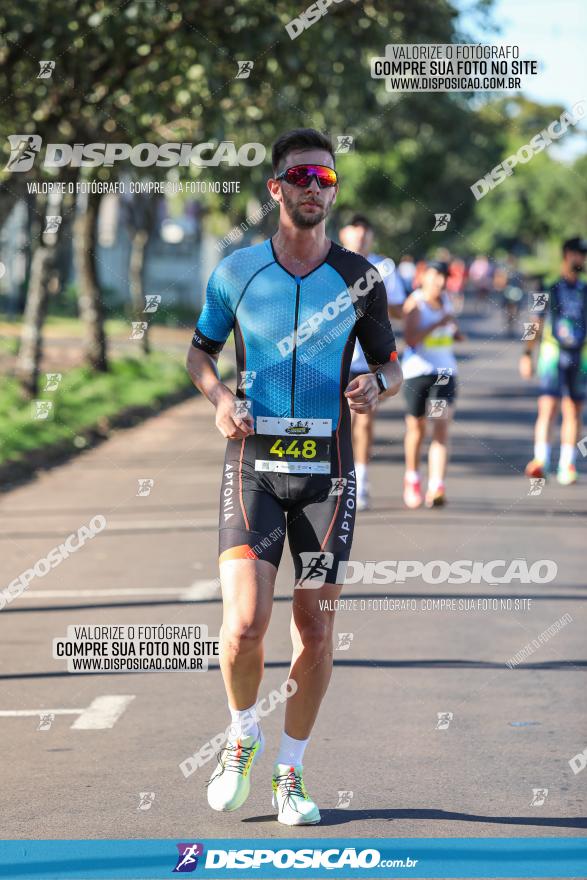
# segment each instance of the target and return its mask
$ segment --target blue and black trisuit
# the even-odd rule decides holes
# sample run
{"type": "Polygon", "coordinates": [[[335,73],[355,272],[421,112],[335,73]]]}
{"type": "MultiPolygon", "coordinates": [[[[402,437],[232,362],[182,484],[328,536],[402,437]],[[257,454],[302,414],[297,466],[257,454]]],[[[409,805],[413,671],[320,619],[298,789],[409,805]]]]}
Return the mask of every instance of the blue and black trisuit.
{"type": "Polygon", "coordinates": [[[355,479],[348,403],[344,396],[356,337],[360,342],[369,364],[377,367],[397,358],[394,335],[388,318],[386,289],[376,269],[364,258],[333,243],[323,263],[304,276],[294,276],[279,263],[270,239],[260,244],[238,250],[220,262],[209,279],[205,302],[193,338],[193,345],[216,357],[233,331],[237,364],[237,394],[254,420],[255,434],[241,440],[228,440],[220,498],[220,561],[239,558],[265,559],[278,567],[287,533],[297,580],[320,567],[324,583],[336,583],[338,563],[349,560],[355,515],[355,479]]]}

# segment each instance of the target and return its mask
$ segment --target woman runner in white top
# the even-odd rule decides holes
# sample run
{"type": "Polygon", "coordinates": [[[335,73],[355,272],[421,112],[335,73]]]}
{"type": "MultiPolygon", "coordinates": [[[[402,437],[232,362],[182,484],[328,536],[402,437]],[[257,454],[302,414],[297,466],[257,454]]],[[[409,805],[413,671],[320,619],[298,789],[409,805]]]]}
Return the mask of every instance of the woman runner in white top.
{"type": "Polygon", "coordinates": [[[406,464],[403,499],[408,508],[417,508],[423,503],[419,471],[421,448],[426,432],[427,420],[432,420],[432,438],[429,451],[428,484],[425,500],[427,508],[445,504],[445,490],[444,483],[448,457],[447,447],[448,433],[456,392],[456,379],[457,365],[452,343],[464,338],[458,329],[449,295],[444,290],[448,269],[445,263],[430,261],[423,276],[421,288],[413,292],[406,301],[403,308],[405,319],[404,336],[407,347],[402,360],[406,406],[406,431],[404,444],[406,464]]]}

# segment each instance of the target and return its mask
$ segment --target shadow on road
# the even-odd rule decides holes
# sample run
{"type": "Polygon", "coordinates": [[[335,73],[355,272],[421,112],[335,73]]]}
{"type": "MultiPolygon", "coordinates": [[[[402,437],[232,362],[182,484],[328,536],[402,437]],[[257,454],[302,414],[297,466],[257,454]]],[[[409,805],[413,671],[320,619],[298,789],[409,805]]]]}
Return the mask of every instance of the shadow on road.
{"type": "MultiPolygon", "coordinates": [[[[444,659],[408,660],[358,659],[348,660],[334,659],[334,667],[349,667],[379,669],[392,668],[423,669],[485,669],[508,670],[515,672],[533,670],[562,671],[582,671],[587,668],[587,660],[567,660],[520,664],[512,668],[505,663],[476,660],[444,659]]],[[[81,676],[104,675],[103,671],[80,671],[72,673],[66,670],[46,672],[11,673],[0,675],[0,681],[38,679],[66,678],[72,675],[81,676]]],[[[139,671],[115,672],[116,676],[167,673],[182,673],[188,670],[137,670],[139,671]]],[[[265,661],[264,669],[290,669],[291,660],[282,661],[265,661]]],[[[219,671],[219,664],[209,664],[208,671],[219,671]]]]}
{"type": "MultiPolygon", "coordinates": [[[[408,819],[473,822],[492,824],[552,827],[587,828],[587,817],[565,818],[529,816],[510,817],[500,816],[484,816],[480,815],[429,809],[381,809],[377,810],[327,809],[321,809],[322,822],[320,826],[331,826],[347,824],[351,822],[378,820],[390,821],[408,819]]],[[[243,819],[243,823],[261,823],[270,822],[275,823],[275,814],[266,816],[250,817],[243,819]]]]}
{"type": "MultiPolygon", "coordinates": [[[[182,605],[220,605],[223,599],[219,596],[215,598],[193,599],[187,601],[179,598],[128,602],[101,602],[34,606],[7,608],[3,610],[3,615],[35,613],[96,610],[123,608],[137,608],[182,605]]],[[[413,593],[403,593],[393,591],[389,593],[344,593],[344,599],[452,599],[464,599],[471,600],[497,598],[489,592],[485,593],[413,593]]],[[[581,602],[587,600],[587,596],[572,594],[546,593],[542,594],[517,594],[499,595],[499,599],[512,599],[540,601],[562,601],[581,602]]],[[[292,594],[274,596],[273,602],[292,602],[292,594]]],[[[573,589],[587,589],[587,585],[574,584],[569,586],[573,589]]]]}
{"type": "MultiPolygon", "coordinates": [[[[461,599],[474,600],[491,598],[542,601],[562,601],[581,602],[587,600],[587,596],[575,594],[548,593],[524,594],[520,593],[492,595],[490,591],[483,593],[443,593],[437,591],[433,593],[399,592],[393,590],[389,593],[381,592],[345,592],[342,598],[347,600],[356,599],[461,599]]],[[[187,600],[176,598],[127,602],[109,602],[78,603],[7,608],[2,611],[3,615],[84,610],[100,610],[120,608],[136,608],[181,605],[219,605],[222,601],[220,594],[219,597],[187,600]]],[[[292,602],[292,594],[275,595],[273,602],[292,602]]],[[[587,584],[571,584],[565,588],[587,590],[587,584]]]]}

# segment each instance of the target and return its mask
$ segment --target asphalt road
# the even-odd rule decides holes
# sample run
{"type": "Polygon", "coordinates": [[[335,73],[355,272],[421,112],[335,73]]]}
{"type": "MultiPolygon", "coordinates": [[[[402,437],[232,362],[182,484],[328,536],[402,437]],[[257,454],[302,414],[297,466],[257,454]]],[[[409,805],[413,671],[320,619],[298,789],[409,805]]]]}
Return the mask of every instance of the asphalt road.
{"type": "MultiPolygon", "coordinates": [[[[204,793],[212,762],[185,780],[177,765],[228,724],[226,702],[216,661],[204,672],[175,672],[70,674],[52,655],[52,641],[73,624],[206,624],[216,637],[221,614],[217,577],[216,522],[223,444],[214,427],[210,404],[196,397],[135,428],[118,432],[111,440],[2,497],[0,508],[2,581],[5,585],[97,514],[105,515],[108,527],[0,612],[0,675],[3,764],[0,796],[3,838],[282,837],[368,837],[582,836],[586,834],[585,793],[587,772],[573,773],[568,761],[585,748],[585,530],[587,463],[582,461],[584,483],[564,490],[551,480],[539,495],[531,495],[522,469],[530,454],[536,395],[515,372],[520,344],[503,339],[497,314],[465,320],[470,337],[462,347],[461,386],[448,485],[449,504],[443,511],[404,511],[401,501],[402,459],[402,401],[386,401],[379,416],[372,473],[373,509],[358,515],[353,560],[552,560],[559,568],[554,582],[543,584],[427,584],[415,577],[402,584],[348,585],[347,599],[415,598],[416,610],[340,610],[335,631],[353,634],[350,647],[336,651],[334,676],[305,758],[306,784],[322,810],[323,824],[298,831],[277,824],[272,814],[270,776],[283,718],[281,706],[264,720],[267,749],[253,773],[253,792],[237,814],[211,813],[204,793]],[[426,599],[492,600],[465,610],[429,610],[426,599]],[[535,638],[538,646],[522,665],[510,668],[506,662],[535,638]],[[550,638],[538,636],[567,613],[572,619],[550,638]],[[39,712],[54,710],[49,729],[39,730],[39,712]],[[155,793],[149,809],[139,809],[140,792],[155,793]],[[154,481],[149,495],[136,495],[140,479],[154,481]],[[532,806],[533,789],[549,789],[542,804],[532,806]],[[438,713],[453,713],[446,729],[438,729],[438,713]],[[98,697],[133,696],[121,704],[98,697]],[[88,717],[98,728],[80,729],[88,717]]],[[[279,574],[273,618],[267,640],[263,695],[280,686],[288,672],[292,564],[287,550],[279,574]]]]}

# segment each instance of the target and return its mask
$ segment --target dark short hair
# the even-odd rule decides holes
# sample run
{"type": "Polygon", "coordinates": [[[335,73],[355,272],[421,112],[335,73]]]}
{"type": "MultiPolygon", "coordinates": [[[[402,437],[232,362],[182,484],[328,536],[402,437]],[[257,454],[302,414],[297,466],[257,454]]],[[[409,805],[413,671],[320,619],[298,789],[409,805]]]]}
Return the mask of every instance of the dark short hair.
{"type": "Polygon", "coordinates": [[[361,226],[369,230],[373,230],[373,225],[365,215],[359,214],[355,214],[351,219],[349,225],[354,226],[361,226]]]}
{"type": "Polygon", "coordinates": [[[435,269],[438,273],[448,277],[449,272],[449,268],[448,264],[444,261],[432,260],[427,260],[427,268],[431,268],[435,269]]]}
{"type": "Polygon", "coordinates": [[[562,248],[563,255],[565,255],[568,251],[579,252],[584,254],[587,253],[587,241],[579,236],[576,236],[564,241],[562,248]]]}
{"type": "Polygon", "coordinates": [[[288,131],[278,137],[273,145],[272,152],[272,163],[274,173],[278,171],[282,160],[288,153],[294,150],[306,150],[319,149],[330,153],[334,161],[334,155],[333,146],[330,137],[312,128],[301,128],[288,131]]]}

